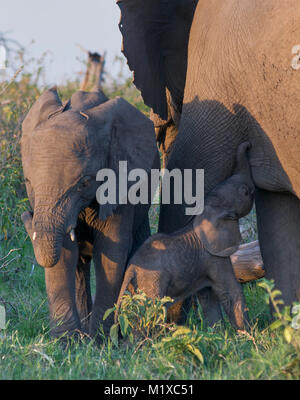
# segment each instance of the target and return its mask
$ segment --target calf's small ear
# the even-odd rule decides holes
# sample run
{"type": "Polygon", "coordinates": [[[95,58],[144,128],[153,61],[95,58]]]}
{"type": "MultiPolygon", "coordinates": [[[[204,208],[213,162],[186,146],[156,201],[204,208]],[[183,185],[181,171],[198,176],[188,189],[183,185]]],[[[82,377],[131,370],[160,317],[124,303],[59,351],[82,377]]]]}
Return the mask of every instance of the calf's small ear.
{"type": "MultiPolygon", "coordinates": [[[[104,220],[115,212],[118,205],[123,204],[124,199],[120,199],[119,193],[120,181],[123,177],[119,162],[122,161],[127,161],[127,172],[137,169],[141,169],[145,172],[147,177],[150,172],[158,153],[156,144],[154,127],[152,121],[136,108],[120,97],[116,97],[115,99],[109,100],[98,106],[91,109],[86,112],[90,118],[89,123],[96,127],[95,143],[98,143],[99,149],[104,153],[105,163],[105,168],[115,171],[117,185],[116,192],[116,204],[107,204],[99,206],[99,219],[104,220]],[[103,145],[107,142],[107,146],[103,145]]],[[[122,185],[126,185],[127,190],[133,185],[133,181],[122,183],[122,185]]]]}
{"type": "Polygon", "coordinates": [[[32,134],[33,130],[41,123],[48,119],[49,116],[62,107],[62,103],[59,97],[55,86],[53,88],[46,90],[35,102],[31,108],[23,122],[22,127],[22,132],[23,138],[32,134]]]}
{"type": "Polygon", "coordinates": [[[101,90],[90,92],[80,90],[75,92],[72,96],[70,100],[70,106],[73,111],[83,111],[88,110],[101,104],[109,100],[101,90]]]}
{"type": "Polygon", "coordinates": [[[221,257],[228,257],[237,251],[242,238],[240,232],[238,219],[232,211],[217,211],[211,207],[207,207],[201,215],[196,217],[193,223],[195,232],[201,241],[204,247],[210,254],[221,257]]]}

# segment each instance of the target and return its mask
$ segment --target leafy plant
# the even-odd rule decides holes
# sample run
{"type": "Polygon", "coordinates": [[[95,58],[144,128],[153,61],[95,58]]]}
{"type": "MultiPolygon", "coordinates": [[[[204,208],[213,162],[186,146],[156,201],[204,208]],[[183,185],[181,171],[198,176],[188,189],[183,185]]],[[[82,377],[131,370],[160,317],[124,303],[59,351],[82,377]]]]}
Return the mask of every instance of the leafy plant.
{"type": "Polygon", "coordinates": [[[4,82],[1,86],[0,91],[0,190],[1,194],[0,201],[0,240],[17,239],[24,238],[24,231],[20,217],[21,213],[28,207],[23,175],[20,148],[21,126],[24,118],[29,109],[40,93],[38,87],[32,83],[33,76],[26,74],[21,74],[19,81],[14,80],[8,84],[4,82]]]}
{"type": "Polygon", "coordinates": [[[113,343],[118,344],[118,334],[119,328],[123,337],[127,337],[132,344],[135,338],[141,338],[142,342],[149,340],[155,340],[166,332],[173,325],[166,322],[167,312],[165,307],[166,303],[174,302],[171,298],[167,297],[152,299],[143,292],[138,289],[138,293],[131,296],[130,292],[123,296],[120,307],[115,306],[107,310],[103,318],[105,320],[112,312],[116,313],[117,318],[117,322],[111,327],[110,334],[113,343]]]}
{"type": "Polygon", "coordinates": [[[214,347],[217,342],[222,339],[211,329],[205,332],[198,329],[196,325],[189,326],[181,326],[171,322],[167,322],[167,315],[166,304],[174,301],[169,297],[158,298],[152,299],[143,292],[138,289],[138,293],[132,296],[128,291],[124,296],[119,308],[116,305],[106,311],[103,320],[113,313],[116,313],[116,322],[111,328],[110,333],[110,337],[113,343],[117,346],[119,343],[119,331],[124,339],[128,339],[130,343],[136,346],[136,350],[147,343],[160,353],[167,353],[173,357],[178,358],[182,358],[187,354],[191,355],[203,364],[204,358],[202,350],[205,352],[207,347],[214,347]]]}
{"type": "Polygon", "coordinates": [[[280,290],[274,289],[275,284],[273,280],[270,281],[264,278],[257,285],[261,287],[266,290],[266,295],[265,300],[267,304],[271,304],[274,310],[274,315],[275,319],[268,328],[272,331],[282,329],[284,338],[287,343],[291,345],[295,353],[292,362],[288,364],[287,369],[290,370],[290,367],[300,363],[300,303],[294,303],[293,307],[288,306],[284,306],[284,302],[280,297],[282,293],[280,290]]]}
{"type": "Polygon", "coordinates": [[[203,333],[202,334],[193,327],[192,329],[188,328],[189,327],[177,326],[175,324],[173,333],[169,336],[161,339],[161,342],[155,345],[160,351],[162,349],[167,352],[171,352],[177,355],[182,355],[188,352],[195,356],[201,363],[204,363],[204,358],[202,353],[199,348],[204,345],[204,338],[206,339],[209,337],[203,333]]]}

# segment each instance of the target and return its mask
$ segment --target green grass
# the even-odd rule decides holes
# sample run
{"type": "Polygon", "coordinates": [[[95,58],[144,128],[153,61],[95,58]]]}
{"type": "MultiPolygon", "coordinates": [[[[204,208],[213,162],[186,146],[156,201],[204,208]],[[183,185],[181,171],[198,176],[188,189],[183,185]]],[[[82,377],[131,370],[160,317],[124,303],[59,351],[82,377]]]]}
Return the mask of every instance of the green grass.
{"type": "MultiPolygon", "coordinates": [[[[8,273],[0,275],[1,303],[5,305],[7,313],[7,328],[0,331],[0,379],[153,379],[294,379],[300,377],[300,364],[291,365],[296,356],[294,348],[285,341],[281,331],[271,331],[267,328],[270,323],[270,315],[264,299],[264,290],[252,284],[245,285],[244,289],[250,313],[252,328],[249,334],[236,333],[226,320],[225,325],[212,328],[205,328],[201,316],[201,312],[197,307],[189,313],[187,325],[200,340],[197,344],[204,358],[203,363],[191,353],[183,350],[176,351],[171,347],[162,346],[165,339],[171,335],[167,332],[159,335],[153,340],[148,340],[141,344],[141,339],[134,339],[132,344],[127,340],[120,340],[118,345],[113,344],[110,338],[106,338],[102,346],[97,346],[91,341],[70,344],[68,348],[63,348],[59,342],[50,338],[46,297],[42,268],[36,267],[32,273],[30,262],[23,262],[21,257],[10,267],[8,273]]],[[[30,249],[25,245],[25,251],[30,249]]]]}
{"type": "MultiPolygon", "coordinates": [[[[268,328],[271,322],[269,308],[265,301],[265,290],[254,283],[244,285],[244,291],[249,309],[252,328],[248,334],[236,333],[226,319],[224,324],[208,329],[203,321],[200,307],[196,306],[189,314],[187,325],[191,333],[172,339],[172,330],[167,330],[154,338],[148,338],[142,342],[136,337],[132,343],[126,339],[120,341],[116,346],[108,336],[100,347],[87,340],[70,344],[66,349],[56,340],[50,339],[47,301],[43,269],[35,264],[32,247],[20,219],[21,213],[29,206],[24,189],[19,146],[21,121],[40,92],[35,75],[22,72],[19,77],[8,86],[0,83],[0,285],[0,305],[5,306],[7,319],[6,329],[0,329],[0,379],[170,379],[300,379],[299,353],[293,344],[288,342],[283,334],[283,327],[273,330],[268,328]],[[197,357],[198,351],[203,356],[203,362],[197,357]]],[[[121,95],[148,115],[149,110],[143,103],[139,93],[128,81],[121,85],[115,82],[111,87],[104,89],[109,96],[121,95]]],[[[244,221],[243,240],[248,241],[256,239],[255,210],[244,221]]],[[[78,81],[68,83],[59,89],[64,100],[78,87],[78,81]]],[[[151,231],[155,232],[158,220],[158,206],[153,206],[150,211],[151,231]]]]}
{"type": "Polygon", "coordinates": [[[18,242],[20,250],[11,253],[8,259],[16,258],[9,265],[0,270],[0,304],[5,305],[7,316],[7,328],[0,331],[0,379],[163,379],[239,379],[300,379],[299,357],[297,362],[297,354],[293,346],[286,342],[281,329],[272,331],[268,328],[271,322],[269,308],[265,301],[265,291],[254,283],[244,285],[244,291],[249,309],[252,328],[248,334],[236,333],[226,319],[224,324],[208,329],[203,321],[200,306],[196,307],[189,313],[187,326],[200,340],[196,345],[203,355],[203,363],[191,353],[184,350],[175,351],[163,345],[165,339],[170,337],[170,332],[163,332],[152,340],[147,340],[141,345],[141,338],[135,338],[132,343],[125,339],[115,345],[109,337],[99,347],[91,341],[85,341],[70,344],[68,348],[64,348],[58,341],[50,338],[47,304],[43,268],[36,266],[32,268],[33,254],[29,239],[18,242]]]}

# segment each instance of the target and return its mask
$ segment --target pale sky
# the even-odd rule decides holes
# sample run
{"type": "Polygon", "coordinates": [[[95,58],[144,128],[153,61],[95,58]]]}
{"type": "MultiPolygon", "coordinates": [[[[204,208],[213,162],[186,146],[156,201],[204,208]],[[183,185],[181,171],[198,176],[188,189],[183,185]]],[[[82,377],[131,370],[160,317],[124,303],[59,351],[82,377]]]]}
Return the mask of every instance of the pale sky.
{"type": "MultiPolygon", "coordinates": [[[[61,84],[68,76],[71,80],[82,69],[82,65],[76,58],[85,59],[86,55],[77,45],[78,44],[90,51],[107,52],[106,69],[116,77],[119,68],[113,61],[116,55],[121,56],[121,36],[118,26],[120,12],[115,0],[0,0],[0,32],[4,33],[6,37],[16,40],[30,50],[30,56],[38,58],[46,51],[48,51],[45,74],[46,84],[61,84]],[[33,39],[34,43],[30,44],[33,39]]],[[[129,70],[125,62],[124,74],[130,76],[129,70]]]]}

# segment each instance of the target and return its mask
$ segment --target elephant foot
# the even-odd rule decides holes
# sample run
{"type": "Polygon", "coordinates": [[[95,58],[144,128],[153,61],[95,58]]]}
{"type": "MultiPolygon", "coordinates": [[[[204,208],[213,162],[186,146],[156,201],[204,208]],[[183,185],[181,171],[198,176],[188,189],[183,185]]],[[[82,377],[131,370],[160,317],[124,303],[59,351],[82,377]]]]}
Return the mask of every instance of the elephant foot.
{"type": "Polygon", "coordinates": [[[73,346],[84,345],[88,344],[92,339],[89,335],[79,330],[75,330],[77,331],[69,332],[65,332],[63,335],[55,337],[55,338],[60,346],[61,346],[63,350],[66,350],[73,346]]]}
{"type": "Polygon", "coordinates": [[[79,324],[79,319],[71,317],[70,319],[66,320],[65,315],[64,318],[56,318],[51,317],[50,322],[50,336],[55,339],[59,338],[63,339],[65,337],[72,338],[70,337],[75,337],[79,335],[84,334],[81,329],[80,322],[79,324]]]}
{"type": "Polygon", "coordinates": [[[90,259],[85,259],[82,255],[79,259],[76,270],[76,274],[75,278],[76,284],[75,283],[76,291],[76,305],[80,321],[81,329],[82,333],[89,334],[89,322],[92,311],[92,299],[90,285],[90,259]]]}

